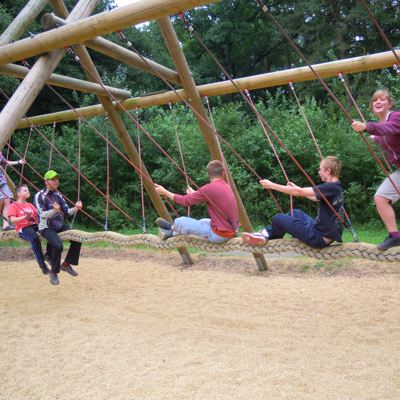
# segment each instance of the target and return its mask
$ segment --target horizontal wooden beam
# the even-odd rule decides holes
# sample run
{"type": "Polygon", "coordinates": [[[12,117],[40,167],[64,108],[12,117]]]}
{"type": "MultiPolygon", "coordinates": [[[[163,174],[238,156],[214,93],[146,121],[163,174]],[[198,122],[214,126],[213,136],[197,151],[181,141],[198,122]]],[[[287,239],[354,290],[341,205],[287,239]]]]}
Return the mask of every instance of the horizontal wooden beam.
{"type": "MultiPolygon", "coordinates": [[[[107,91],[101,85],[94,83],[53,73],[46,83],[50,85],[79,91],[83,92],[92,93],[97,95],[108,96],[108,90],[116,99],[126,99],[132,96],[130,91],[125,90],[112,87],[106,85],[107,91]]],[[[0,66],[0,75],[10,76],[23,79],[29,72],[29,68],[14,64],[8,64],[0,66]]]]}
{"type": "Polygon", "coordinates": [[[214,2],[211,0],[147,0],[137,2],[73,22],[66,25],[50,31],[41,33],[32,38],[23,39],[0,47],[0,65],[10,63],[45,53],[77,44],[83,43],[98,36],[117,31],[133,25],[156,19],[188,9],[214,2]]]}
{"type": "MultiPolygon", "coordinates": [[[[347,74],[367,71],[391,67],[395,61],[394,56],[392,52],[383,52],[365,56],[330,62],[314,65],[313,68],[322,78],[334,77],[340,73],[347,74]]],[[[235,82],[241,90],[253,90],[284,85],[287,85],[290,81],[295,83],[306,81],[315,80],[315,76],[311,71],[309,67],[301,67],[236,79],[235,82]]],[[[125,100],[121,103],[127,109],[144,108],[152,106],[163,105],[173,102],[180,102],[179,98],[174,91],[165,91],[167,92],[125,100]]],[[[201,97],[207,96],[210,97],[224,95],[234,93],[237,91],[233,84],[229,81],[221,82],[203,85],[198,87],[201,97]]],[[[61,112],[32,117],[31,122],[36,125],[50,124],[54,121],[59,122],[63,122],[77,119],[76,113],[69,111],[63,111],[61,112]]],[[[78,109],[79,112],[86,117],[92,117],[106,113],[100,105],[95,105],[78,109]]],[[[21,121],[17,128],[25,128],[31,125],[26,121],[21,121]]],[[[182,89],[177,92],[184,98],[186,98],[185,92],[182,89]]],[[[400,57],[400,51],[396,52],[400,57]]]]}
{"type": "MultiPolygon", "coordinates": [[[[138,68],[158,77],[160,75],[169,82],[181,85],[179,77],[176,71],[174,71],[149,59],[142,57],[130,50],[101,37],[98,37],[84,43],[85,46],[100,53],[117,60],[127,65],[138,68]]],[[[42,25],[45,30],[48,30],[58,26],[63,26],[66,24],[65,20],[52,14],[48,13],[42,16],[42,25]]]]}

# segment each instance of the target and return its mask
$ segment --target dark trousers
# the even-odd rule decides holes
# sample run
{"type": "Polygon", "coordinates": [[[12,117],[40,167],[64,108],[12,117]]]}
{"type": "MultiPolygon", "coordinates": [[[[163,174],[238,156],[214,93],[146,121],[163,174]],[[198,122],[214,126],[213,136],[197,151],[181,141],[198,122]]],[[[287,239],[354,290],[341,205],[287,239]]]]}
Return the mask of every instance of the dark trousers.
{"type": "MultiPolygon", "coordinates": [[[[42,236],[46,239],[47,243],[47,255],[50,257],[51,271],[55,273],[59,273],[61,266],[61,257],[63,249],[63,244],[58,236],[56,230],[49,228],[47,228],[41,231],[42,236]]],[[[71,241],[69,250],[65,258],[65,262],[74,265],[78,265],[81,247],[81,243],[73,241],[71,241]]],[[[65,227],[58,232],[62,232],[69,229],[65,227]]]]}
{"type": "Polygon", "coordinates": [[[45,262],[43,254],[40,240],[37,234],[38,230],[37,224],[23,228],[20,233],[19,231],[19,236],[23,239],[29,242],[30,242],[31,248],[36,260],[41,268],[45,268],[45,262]]]}
{"type": "Polygon", "coordinates": [[[315,228],[315,220],[301,210],[297,209],[293,209],[293,217],[290,212],[286,214],[276,214],[272,219],[272,224],[266,227],[269,234],[269,239],[275,239],[282,238],[286,232],[294,237],[307,244],[313,247],[320,248],[328,247],[326,246],[330,245],[324,242],[322,233],[315,228]]]}

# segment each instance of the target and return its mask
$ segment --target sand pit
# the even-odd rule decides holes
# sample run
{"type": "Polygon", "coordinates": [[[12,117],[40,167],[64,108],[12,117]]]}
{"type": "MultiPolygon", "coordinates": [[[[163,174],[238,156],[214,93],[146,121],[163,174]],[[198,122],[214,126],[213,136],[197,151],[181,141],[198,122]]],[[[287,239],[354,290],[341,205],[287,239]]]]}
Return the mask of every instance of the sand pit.
{"type": "Polygon", "coordinates": [[[129,250],[84,250],[78,277],[74,278],[62,273],[59,287],[52,287],[31,259],[26,259],[26,250],[12,256],[1,248],[0,270],[0,400],[93,399],[312,399],[399,400],[400,393],[400,265],[348,261],[328,266],[300,259],[294,261],[270,260],[271,272],[258,274],[251,257],[230,256],[226,257],[196,255],[197,267],[186,270],[179,267],[180,258],[176,254],[129,250]]]}

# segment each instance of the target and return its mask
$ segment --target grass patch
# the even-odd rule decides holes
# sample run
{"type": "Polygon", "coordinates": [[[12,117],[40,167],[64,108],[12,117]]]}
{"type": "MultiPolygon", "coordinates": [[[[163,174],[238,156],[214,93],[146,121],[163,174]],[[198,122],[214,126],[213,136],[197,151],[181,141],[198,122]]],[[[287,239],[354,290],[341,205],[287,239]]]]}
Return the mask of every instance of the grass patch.
{"type": "MultiPolygon", "coordinates": [[[[374,225],[370,224],[366,225],[355,225],[354,229],[360,241],[373,244],[377,244],[383,241],[383,239],[387,236],[387,232],[381,223],[374,225]]],[[[344,242],[352,242],[353,238],[351,232],[346,228],[343,234],[343,238],[344,242]]]]}

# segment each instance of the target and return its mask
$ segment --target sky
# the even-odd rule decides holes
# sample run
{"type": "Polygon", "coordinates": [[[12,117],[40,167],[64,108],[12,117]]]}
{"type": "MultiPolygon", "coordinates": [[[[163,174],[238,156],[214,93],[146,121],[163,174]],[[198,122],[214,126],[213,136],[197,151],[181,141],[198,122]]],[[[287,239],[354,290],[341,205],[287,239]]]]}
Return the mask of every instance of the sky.
{"type": "Polygon", "coordinates": [[[132,3],[139,1],[141,0],[114,0],[115,2],[118,6],[122,6],[132,3]]]}

